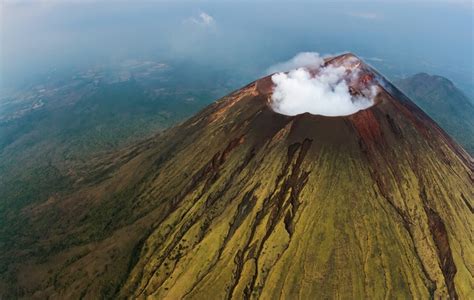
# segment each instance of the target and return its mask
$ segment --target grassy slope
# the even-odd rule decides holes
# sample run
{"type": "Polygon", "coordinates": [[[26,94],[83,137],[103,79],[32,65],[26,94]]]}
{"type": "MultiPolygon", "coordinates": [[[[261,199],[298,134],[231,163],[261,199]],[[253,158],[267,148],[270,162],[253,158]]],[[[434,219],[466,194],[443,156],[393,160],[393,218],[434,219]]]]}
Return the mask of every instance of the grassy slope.
{"type": "Polygon", "coordinates": [[[388,99],[374,108],[347,118],[324,118],[305,115],[293,118],[276,115],[265,106],[263,97],[251,86],[213,105],[180,126],[96,163],[96,170],[87,176],[96,180],[85,183],[69,196],[24,211],[40,241],[28,248],[33,253],[14,253],[25,261],[13,265],[16,283],[23,295],[63,297],[136,296],[213,298],[226,295],[236,297],[276,297],[281,296],[363,298],[397,297],[427,298],[431,293],[444,298],[454,290],[462,298],[472,297],[472,222],[468,205],[472,205],[472,170],[432,123],[388,99]],[[45,258],[39,261],[36,250],[40,244],[45,250],[45,258]],[[48,236],[40,237],[48,227],[48,236]],[[455,263],[457,270],[453,275],[452,267],[455,263]]]}

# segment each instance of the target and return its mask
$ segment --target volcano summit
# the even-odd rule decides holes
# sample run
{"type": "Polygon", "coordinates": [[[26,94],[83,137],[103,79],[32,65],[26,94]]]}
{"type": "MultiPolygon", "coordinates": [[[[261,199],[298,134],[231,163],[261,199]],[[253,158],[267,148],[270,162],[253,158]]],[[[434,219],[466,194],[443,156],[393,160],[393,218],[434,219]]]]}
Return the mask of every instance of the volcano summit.
{"type": "Polygon", "coordinates": [[[49,219],[51,211],[60,211],[62,216],[50,222],[41,240],[31,247],[57,247],[58,251],[42,260],[29,256],[15,265],[19,284],[26,295],[59,298],[100,297],[178,299],[262,299],[383,298],[420,299],[473,298],[474,275],[473,159],[421,110],[373,69],[351,54],[345,54],[325,61],[314,70],[306,69],[304,74],[281,73],[258,80],[216,102],[182,124],[99,162],[78,186],[75,192],[25,211],[34,224],[49,219]],[[344,95],[344,103],[364,103],[355,110],[329,116],[305,108],[309,100],[324,101],[321,97],[332,93],[344,95]],[[287,101],[297,94],[291,89],[295,82],[305,84],[309,91],[323,91],[316,98],[303,92],[304,104],[289,108],[287,101]],[[317,78],[329,69],[333,71],[341,67],[335,79],[328,78],[325,85],[317,78]]]}
{"type": "Polygon", "coordinates": [[[347,56],[343,59],[337,59],[327,62],[317,56],[317,63],[313,63],[303,68],[298,68],[287,73],[279,73],[272,76],[272,80],[275,85],[272,92],[271,101],[271,106],[276,112],[291,116],[307,112],[313,114],[329,116],[341,116],[350,115],[374,105],[374,99],[378,92],[377,78],[354,56],[347,56]]]}

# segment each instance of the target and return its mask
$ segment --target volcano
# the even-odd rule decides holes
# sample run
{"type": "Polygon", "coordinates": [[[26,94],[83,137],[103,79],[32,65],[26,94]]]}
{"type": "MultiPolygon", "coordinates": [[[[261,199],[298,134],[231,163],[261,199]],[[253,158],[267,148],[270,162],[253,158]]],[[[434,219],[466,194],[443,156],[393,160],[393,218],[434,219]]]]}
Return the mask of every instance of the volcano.
{"type": "Polygon", "coordinates": [[[227,299],[418,298],[472,298],[474,291],[473,198],[473,159],[420,109],[378,73],[351,53],[325,60],[325,67],[350,62],[351,70],[358,70],[358,79],[348,84],[351,95],[365,94],[369,83],[377,86],[377,93],[370,107],[347,116],[325,116],[306,113],[290,116],[275,112],[272,106],[273,81],[271,76],[260,79],[221,99],[180,125],[98,162],[93,170],[84,175],[76,191],[25,211],[32,221],[49,225],[35,227],[44,235],[35,247],[50,247],[58,250],[40,261],[35,253],[16,265],[17,276],[23,295],[59,298],[100,297],[178,299],[227,299]],[[60,212],[53,217],[51,211],[60,212]]]}

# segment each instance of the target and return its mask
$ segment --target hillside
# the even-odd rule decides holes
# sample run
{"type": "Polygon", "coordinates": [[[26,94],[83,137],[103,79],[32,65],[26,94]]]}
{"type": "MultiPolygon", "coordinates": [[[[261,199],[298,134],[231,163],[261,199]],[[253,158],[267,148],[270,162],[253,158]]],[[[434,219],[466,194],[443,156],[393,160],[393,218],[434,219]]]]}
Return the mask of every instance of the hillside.
{"type": "Polygon", "coordinates": [[[471,155],[474,155],[474,104],[471,100],[449,80],[441,76],[431,75],[424,73],[419,73],[412,76],[396,82],[396,85],[419,106],[424,110],[444,129],[460,143],[471,155]]]}

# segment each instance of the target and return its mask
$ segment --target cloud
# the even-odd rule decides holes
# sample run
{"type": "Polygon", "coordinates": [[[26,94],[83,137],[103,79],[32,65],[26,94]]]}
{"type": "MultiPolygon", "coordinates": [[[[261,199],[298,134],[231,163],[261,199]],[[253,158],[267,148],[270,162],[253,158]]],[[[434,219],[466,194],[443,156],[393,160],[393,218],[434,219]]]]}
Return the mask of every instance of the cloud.
{"type": "Polygon", "coordinates": [[[358,69],[352,71],[344,64],[340,66],[320,66],[316,71],[305,68],[299,68],[286,73],[277,73],[272,76],[272,80],[275,85],[271,100],[271,106],[274,111],[286,115],[292,116],[305,113],[328,116],[341,116],[350,115],[374,105],[374,99],[378,89],[375,85],[366,86],[360,95],[355,96],[350,93],[348,83],[354,82],[358,81],[359,73],[358,69]]]}
{"type": "Polygon", "coordinates": [[[215,21],[213,17],[205,12],[201,12],[197,17],[192,17],[185,20],[185,22],[190,23],[196,24],[202,26],[213,26],[215,25],[215,21]]]}
{"type": "Polygon", "coordinates": [[[316,52],[301,52],[291,59],[285,62],[279,63],[270,67],[266,73],[269,74],[280,72],[288,71],[293,69],[302,68],[318,68],[324,63],[324,59],[316,52]]]}
{"type": "Polygon", "coordinates": [[[204,12],[202,12],[201,14],[200,12],[199,18],[201,19],[202,23],[206,25],[210,25],[214,23],[215,22],[213,17],[208,14],[204,12]]]}
{"type": "Polygon", "coordinates": [[[358,18],[369,20],[379,19],[380,17],[381,16],[376,13],[372,12],[348,12],[347,15],[358,18]]]}

